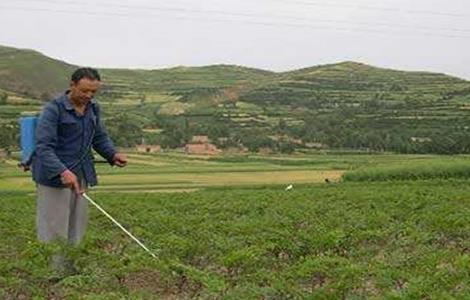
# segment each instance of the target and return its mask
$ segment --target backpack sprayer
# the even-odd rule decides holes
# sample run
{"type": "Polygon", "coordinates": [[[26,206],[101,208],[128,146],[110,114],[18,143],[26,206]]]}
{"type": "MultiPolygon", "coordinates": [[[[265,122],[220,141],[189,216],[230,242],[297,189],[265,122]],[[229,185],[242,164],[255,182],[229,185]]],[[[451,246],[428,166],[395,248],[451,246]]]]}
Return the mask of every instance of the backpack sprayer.
{"type": "Polygon", "coordinates": [[[37,114],[33,116],[24,116],[20,118],[20,134],[21,156],[21,160],[18,166],[23,168],[27,172],[30,168],[32,158],[35,148],[35,131],[37,124],[38,118],[37,114]]]}
{"type": "MultiPolygon", "coordinates": [[[[38,119],[38,115],[32,116],[24,116],[20,118],[21,152],[21,160],[18,166],[23,168],[25,172],[26,171],[30,170],[31,164],[34,158],[35,148],[35,133],[37,125],[38,119]]],[[[142,248],[152,256],[152,257],[157,258],[157,256],[152,252],[139,240],[127,230],[108,213],[85,193],[81,195],[90,203],[94,206],[123,231],[142,248]]],[[[88,151],[88,150],[85,153],[74,165],[78,165],[83,159],[88,151]]],[[[92,139],[91,139],[88,146],[86,149],[90,149],[92,143],[92,139]]],[[[91,136],[93,137],[94,131],[91,136]]]]}

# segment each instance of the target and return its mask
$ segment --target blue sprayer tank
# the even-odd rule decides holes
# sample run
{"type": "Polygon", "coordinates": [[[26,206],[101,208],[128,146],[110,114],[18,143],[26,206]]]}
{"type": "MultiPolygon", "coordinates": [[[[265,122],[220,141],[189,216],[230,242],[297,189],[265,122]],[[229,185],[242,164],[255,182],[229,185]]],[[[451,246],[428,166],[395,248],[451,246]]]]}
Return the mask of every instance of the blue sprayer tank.
{"type": "Polygon", "coordinates": [[[21,161],[24,165],[30,158],[35,148],[35,131],[37,123],[38,117],[36,116],[24,116],[20,118],[20,131],[21,135],[20,139],[21,145],[21,161]]]}

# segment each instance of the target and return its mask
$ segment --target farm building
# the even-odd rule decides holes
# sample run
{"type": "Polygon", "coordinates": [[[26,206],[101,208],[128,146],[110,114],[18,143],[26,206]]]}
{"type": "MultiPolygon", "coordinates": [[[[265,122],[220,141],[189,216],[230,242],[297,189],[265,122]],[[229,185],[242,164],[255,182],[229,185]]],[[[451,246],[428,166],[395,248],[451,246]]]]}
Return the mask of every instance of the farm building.
{"type": "Polygon", "coordinates": [[[215,155],[221,152],[221,150],[217,148],[217,146],[213,144],[210,143],[208,136],[202,135],[200,136],[193,136],[191,142],[191,143],[186,144],[184,148],[184,152],[187,154],[196,154],[211,155],[215,155]]]}
{"type": "Polygon", "coordinates": [[[188,154],[197,154],[214,155],[218,154],[222,151],[221,150],[217,148],[214,144],[206,143],[202,144],[186,144],[185,149],[185,153],[188,154]]]}

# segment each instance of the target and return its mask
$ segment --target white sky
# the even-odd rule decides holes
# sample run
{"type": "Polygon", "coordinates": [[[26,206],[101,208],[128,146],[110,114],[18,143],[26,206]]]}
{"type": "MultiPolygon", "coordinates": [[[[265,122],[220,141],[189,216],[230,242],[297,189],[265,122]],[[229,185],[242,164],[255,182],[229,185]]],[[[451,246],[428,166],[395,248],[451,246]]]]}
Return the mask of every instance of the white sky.
{"type": "Polygon", "coordinates": [[[0,44],[14,47],[35,49],[49,56],[82,66],[136,68],[159,68],[180,65],[196,66],[221,63],[242,65],[279,71],[347,60],[357,61],[383,67],[408,70],[424,70],[442,72],[470,79],[470,0],[242,0],[133,0],[0,0],[0,44]]]}

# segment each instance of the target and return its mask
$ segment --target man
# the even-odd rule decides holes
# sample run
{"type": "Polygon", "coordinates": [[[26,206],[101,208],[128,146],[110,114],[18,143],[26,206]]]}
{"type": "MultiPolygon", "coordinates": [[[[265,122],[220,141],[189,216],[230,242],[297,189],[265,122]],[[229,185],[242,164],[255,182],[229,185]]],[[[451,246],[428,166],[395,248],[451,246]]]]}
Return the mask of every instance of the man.
{"type": "MultiPolygon", "coordinates": [[[[36,147],[32,167],[33,180],[37,183],[37,231],[38,239],[43,242],[64,241],[68,244],[77,245],[81,240],[85,231],[87,220],[87,201],[82,196],[88,186],[96,185],[97,181],[91,149],[92,148],[112,165],[123,167],[127,164],[126,156],[116,151],[102,124],[100,108],[93,98],[101,83],[100,75],[94,68],[79,68],[72,75],[69,89],[60,97],[51,101],[45,106],[39,119],[36,131],[36,147]]],[[[52,264],[55,269],[61,272],[73,272],[73,265],[61,254],[52,256],[52,264]]]]}

